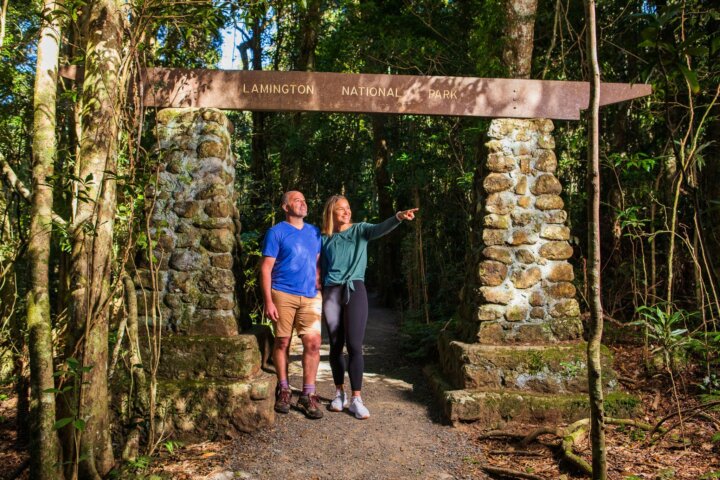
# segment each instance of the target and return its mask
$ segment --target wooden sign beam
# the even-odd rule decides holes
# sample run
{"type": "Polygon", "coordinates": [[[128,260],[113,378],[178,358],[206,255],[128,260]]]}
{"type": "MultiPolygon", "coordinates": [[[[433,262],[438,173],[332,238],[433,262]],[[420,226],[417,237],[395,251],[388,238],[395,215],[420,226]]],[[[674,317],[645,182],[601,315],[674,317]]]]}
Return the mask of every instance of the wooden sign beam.
{"type": "MultiPolygon", "coordinates": [[[[261,71],[148,68],[141,71],[145,106],[161,108],[172,107],[193,107],[261,111],[301,111],[468,116],[507,118],[545,118],[576,121],[589,103],[589,83],[583,82],[401,75],[261,71]]],[[[652,86],[645,84],[604,83],[601,88],[600,103],[606,105],[650,95],[652,86]]],[[[80,78],[83,72],[75,67],[63,67],[60,74],[67,78],[80,78]]]]}

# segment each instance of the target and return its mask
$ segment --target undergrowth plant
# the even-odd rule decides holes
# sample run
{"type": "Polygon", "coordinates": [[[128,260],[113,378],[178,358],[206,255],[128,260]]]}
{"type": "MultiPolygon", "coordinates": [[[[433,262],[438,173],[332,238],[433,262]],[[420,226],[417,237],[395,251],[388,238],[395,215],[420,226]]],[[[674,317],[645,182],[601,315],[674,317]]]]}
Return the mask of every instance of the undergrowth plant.
{"type": "Polygon", "coordinates": [[[663,367],[673,372],[677,371],[677,362],[681,359],[685,359],[688,351],[693,345],[693,339],[687,327],[689,320],[697,314],[682,309],[668,308],[661,304],[651,306],[643,305],[638,308],[637,313],[642,319],[634,323],[644,326],[646,341],[653,346],[649,349],[651,354],[660,356],[663,367]]]}

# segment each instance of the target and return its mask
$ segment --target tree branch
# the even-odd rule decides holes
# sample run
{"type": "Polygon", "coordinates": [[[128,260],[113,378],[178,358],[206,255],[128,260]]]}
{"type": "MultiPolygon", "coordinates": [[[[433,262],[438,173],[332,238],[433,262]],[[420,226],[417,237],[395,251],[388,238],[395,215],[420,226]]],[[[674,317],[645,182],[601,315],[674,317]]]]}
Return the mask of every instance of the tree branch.
{"type": "MultiPolygon", "coordinates": [[[[1,152],[0,155],[0,171],[2,175],[9,187],[16,191],[26,203],[30,204],[32,195],[31,192],[18,177],[1,152]]],[[[67,226],[67,221],[54,212],[53,211],[52,216],[53,223],[63,226],[67,226]]]]}
{"type": "Polygon", "coordinates": [[[543,480],[543,477],[519,471],[503,468],[490,466],[485,464],[481,466],[481,469],[487,473],[491,474],[520,479],[527,480],[543,480]]]}

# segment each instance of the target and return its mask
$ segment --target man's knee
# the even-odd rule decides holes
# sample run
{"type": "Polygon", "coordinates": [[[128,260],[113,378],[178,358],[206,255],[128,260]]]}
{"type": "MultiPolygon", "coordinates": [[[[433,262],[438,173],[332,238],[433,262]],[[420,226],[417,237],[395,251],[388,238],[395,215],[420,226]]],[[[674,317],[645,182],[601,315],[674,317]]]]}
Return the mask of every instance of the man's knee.
{"type": "Polygon", "coordinates": [[[274,350],[278,351],[282,351],[284,352],[289,347],[290,341],[290,337],[276,337],[274,343],[274,350]]]}
{"type": "Polygon", "coordinates": [[[304,350],[307,353],[311,355],[319,355],[321,344],[321,337],[318,335],[304,335],[302,339],[304,350]]]}

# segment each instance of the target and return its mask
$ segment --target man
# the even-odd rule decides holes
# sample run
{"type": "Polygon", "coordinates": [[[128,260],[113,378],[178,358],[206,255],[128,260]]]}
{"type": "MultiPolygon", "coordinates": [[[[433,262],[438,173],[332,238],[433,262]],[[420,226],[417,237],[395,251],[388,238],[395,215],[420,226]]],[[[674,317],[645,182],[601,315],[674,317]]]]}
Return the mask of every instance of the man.
{"type": "Polygon", "coordinates": [[[275,408],[278,413],[288,413],[290,408],[291,392],[287,376],[288,350],[294,326],[303,343],[303,389],[296,406],[310,419],[320,419],[323,415],[318,398],[315,393],[315,382],[320,359],[322,298],[320,292],[320,274],[318,265],[321,242],[319,228],[304,222],[304,218],[307,214],[307,207],[303,193],[296,191],[289,191],[283,195],[281,205],[286,217],[285,221],[274,226],[267,232],[262,250],[261,273],[261,284],[265,307],[265,315],[273,322],[275,329],[275,341],[273,349],[273,360],[278,378],[275,408]]]}

